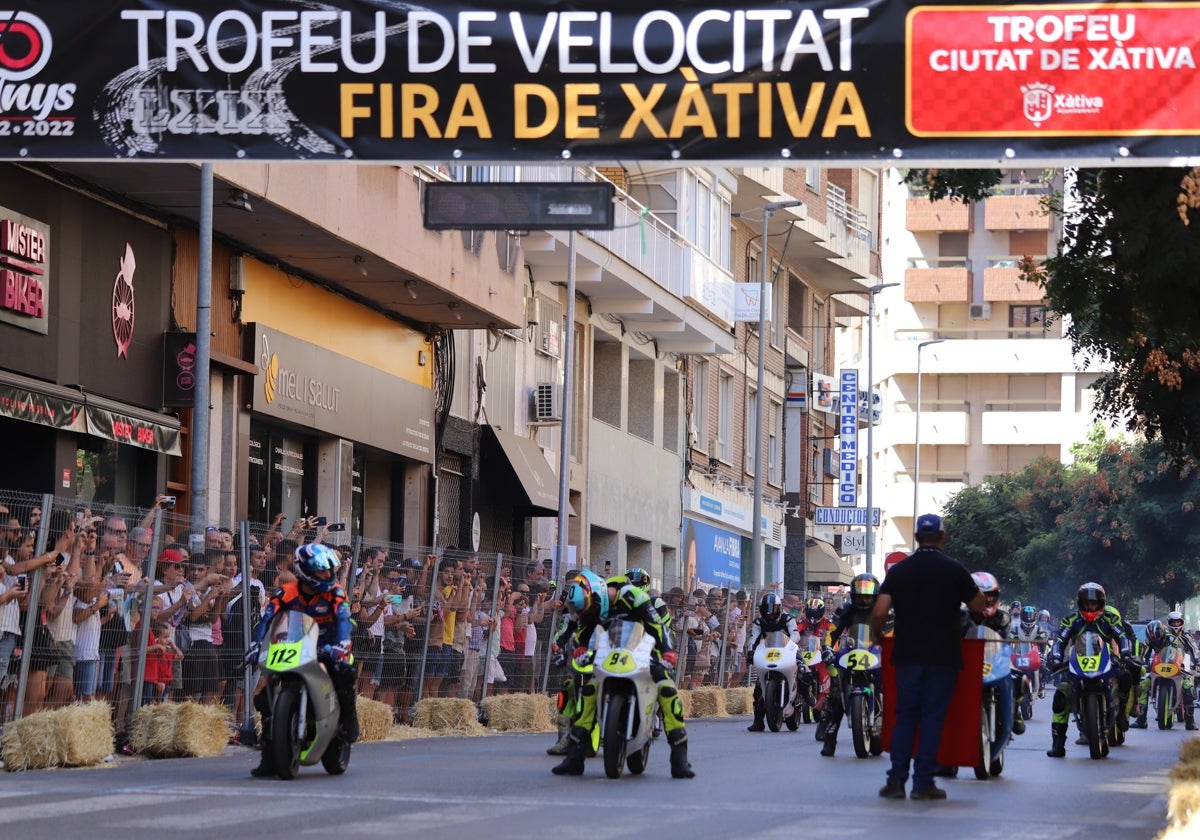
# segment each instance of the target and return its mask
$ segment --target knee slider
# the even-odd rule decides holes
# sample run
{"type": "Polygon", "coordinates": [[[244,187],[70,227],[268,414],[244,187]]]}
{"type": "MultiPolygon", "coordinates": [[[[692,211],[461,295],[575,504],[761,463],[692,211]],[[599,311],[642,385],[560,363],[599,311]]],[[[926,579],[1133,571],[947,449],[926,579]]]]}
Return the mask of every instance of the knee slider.
{"type": "Polygon", "coordinates": [[[583,696],[592,697],[596,695],[596,686],[594,682],[589,682],[582,687],[581,692],[583,696]]]}
{"type": "Polygon", "coordinates": [[[659,695],[664,698],[669,700],[677,696],[678,692],[675,685],[669,683],[665,685],[660,685],[659,690],[659,695]]]}

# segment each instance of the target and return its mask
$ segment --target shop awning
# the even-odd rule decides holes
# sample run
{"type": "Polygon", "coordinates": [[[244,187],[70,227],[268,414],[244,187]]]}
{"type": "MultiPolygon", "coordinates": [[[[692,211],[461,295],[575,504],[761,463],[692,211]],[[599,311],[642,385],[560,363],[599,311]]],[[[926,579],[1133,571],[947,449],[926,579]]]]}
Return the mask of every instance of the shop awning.
{"type": "Polygon", "coordinates": [[[0,370],[0,416],[91,435],[169,455],[181,455],[178,420],[83,392],[0,370]]]}
{"type": "Polygon", "coordinates": [[[808,539],[805,554],[807,580],[809,584],[835,585],[848,584],[853,580],[854,574],[852,568],[839,557],[831,545],[822,541],[808,539]]]}
{"type": "MultiPolygon", "coordinates": [[[[530,516],[558,516],[558,480],[538,445],[530,439],[518,436],[489,425],[484,427],[481,449],[487,491],[492,498],[530,516]]],[[[568,502],[568,515],[575,515],[568,502]]]]}

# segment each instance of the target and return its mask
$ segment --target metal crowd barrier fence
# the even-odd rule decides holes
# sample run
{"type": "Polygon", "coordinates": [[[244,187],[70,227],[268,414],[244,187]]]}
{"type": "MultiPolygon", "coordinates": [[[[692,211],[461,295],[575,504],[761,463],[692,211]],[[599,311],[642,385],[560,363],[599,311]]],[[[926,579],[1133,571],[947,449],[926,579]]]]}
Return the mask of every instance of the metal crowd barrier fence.
{"type": "MultiPolygon", "coordinates": [[[[80,499],[0,491],[5,573],[0,579],[0,723],[80,699],[102,699],[112,706],[115,732],[124,733],[134,712],[144,704],[191,699],[228,707],[234,729],[251,727],[251,697],[258,675],[242,663],[250,636],[272,591],[290,578],[293,552],[300,543],[321,540],[342,555],[341,580],[354,616],[353,648],[358,669],[358,694],[388,704],[398,722],[410,721],[414,705],[423,697],[461,697],[476,703],[496,693],[556,693],[563,675],[551,666],[551,645],[562,620],[561,595],[572,571],[553,581],[542,562],[523,557],[348,538],[303,519],[285,533],[280,523],[241,522],[236,529],[211,526],[193,534],[190,521],[161,502],[148,509],[109,505],[94,508],[80,499]]],[[[677,586],[662,594],[672,617],[672,640],[679,654],[676,677],[681,688],[750,685],[753,675],[743,660],[762,593],[772,590],[800,610],[809,597],[822,597],[830,614],[841,596],[824,592],[789,593],[776,588],[732,590],[695,586],[689,591],[677,586]]]]}

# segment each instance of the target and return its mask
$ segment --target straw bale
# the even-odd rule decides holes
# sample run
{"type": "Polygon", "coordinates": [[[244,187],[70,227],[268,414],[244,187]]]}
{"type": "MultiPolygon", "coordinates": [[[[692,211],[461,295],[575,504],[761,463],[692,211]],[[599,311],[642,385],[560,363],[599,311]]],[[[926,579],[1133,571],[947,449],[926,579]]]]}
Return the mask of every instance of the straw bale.
{"type": "Polygon", "coordinates": [[[693,717],[692,712],[692,690],[679,690],[678,695],[680,700],[683,716],[686,720],[693,717]]]}
{"type": "Polygon", "coordinates": [[[1157,840],[1185,840],[1196,837],[1200,829],[1200,783],[1193,781],[1175,783],[1171,788],[1168,799],[1168,814],[1169,822],[1165,831],[1158,835],[1157,840]]]}
{"type": "Polygon", "coordinates": [[[557,716],[556,706],[545,702],[544,695],[522,694],[506,694],[486,698],[483,703],[483,710],[489,721],[489,727],[501,731],[552,731],[556,728],[550,712],[551,708],[555,709],[553,717],[557,716]]]}
{"type": "Polygon", "coordinates": [[[114,751],[113,736],[109,707],[106,703],[98,701],[86,704],[76,704],[55,710],[40,712],[6,724],[0,743],[0,756],[6,770],[15,771],[61,767],[91,766],[99,763],[114,751]]]}
{"type": "Polygon", "coordinates": [[[360,727],[360,741],[381,741],[387,738],[393,727],[394,721],[391,707],[384,703],[358,695],[356,703],[360,727]]]}
{"type": "Polygon", "coordinates": [[[415,727],[452,732],[456,734],[486,734],[486,730],[478,723],[475,706],[468,700],[457,698],[424,698],[417,704],[413,721],[415,727]]]}
{"type": "Polygon", "coordinates": [[[725,689],[725,707],[728,714],[733,715],[742,715],[751,714],[753,710],[753,689],[745,687],[725,689]]]}
{"type": "Polygon", "coordinates": [[[397,725],[390,730],[385,740],[390,741],[396,741],[422,739],[437,737],[444,735],[450,735],[459,734],[449,731],[436,731],[429,729],[401,725],[397,725]]]}
{"type": "Polygon", "coordinates": [[[109,704],[101,700],[85,703],[76,703],[58,710],[56,721],[62,767],[84,767],[98,764],[115,751],[114,735],[109,704]]]}
{"type": "Polygon", "coordinates": [[[727,717],[724,701],[724,690],[710,687],[701,687],[691,691],[691,708],[688,717],[694,718],[707,717],[727,717]]]}
{"type": "Polygon", "coordinates": [[[142,706],[134,714],[128,732],[129,744],[135,752],[151,757],[176,757],[174,750],[174,734],[179,713],[180,703],[162,703],[142,706]]]}
{"type": "Polygon", "coordinates": [[[56,734],[55,712],[46,710],[6,724],[0,742],[0,756],[4,763],[4,768],[9,771],[19,771],[48,768],[61,766],[58,741],[56,734]]]}
{"type": "Polygon", "coordinates": [[[230,717],[228,708],[222,705],[209,705],[188,701],[180,704],[173,740],[176,753],[182,756],[209,757],[220,755],[228,744],[230,736],[229,725],[230,717]]]}

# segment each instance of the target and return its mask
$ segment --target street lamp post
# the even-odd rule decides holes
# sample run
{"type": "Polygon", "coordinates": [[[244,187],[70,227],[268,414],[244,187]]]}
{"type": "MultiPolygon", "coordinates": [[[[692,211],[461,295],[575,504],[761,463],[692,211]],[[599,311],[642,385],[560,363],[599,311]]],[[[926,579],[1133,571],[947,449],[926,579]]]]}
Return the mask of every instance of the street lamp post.
{"type": "Polygon", "coordinates": [[[917,354],[916,375],[917,379],[914,442],[915,446],[913,480],[914,484],[913,497],[913,529],[915,533],[916,521],[919,514],[920,476],[920,435],[922,380],[921,365],[922,351],[925,347],[941,343],[946,340],[938,338],[920,342],[917,347],[917,354]]]}
{"type": "Polygon", "coordinates": [[[868,315],[868,342],[867,365],[868,403],[867,435],[866,494],[866,570],[867,574],[873,574],[873,462],[874,458],[873,435],[873,406],[874,384],[873,358],[875,302],[875,297],[881,290],[900,285],[894,282],[874,285],[865,290],[869,298],[868,315]]]}
{"type": "Polygon", "coordinates": [[[764,379],[766,315],[766,302],[768,290],[768,222],[777,210],[803,205],[799,200],[769,202],[762,207],[762,229],[759,292],[759,301],[756,406],[756,427],[754,431],[754,469],[752,524],[752,554],[754,566],[754,578],[756,585],[761,585],[766,579],[762,561],[762,530],[761,523],[762,513],[764,465],[762,461],[763,457],[764,391],[764,379]]]}

